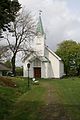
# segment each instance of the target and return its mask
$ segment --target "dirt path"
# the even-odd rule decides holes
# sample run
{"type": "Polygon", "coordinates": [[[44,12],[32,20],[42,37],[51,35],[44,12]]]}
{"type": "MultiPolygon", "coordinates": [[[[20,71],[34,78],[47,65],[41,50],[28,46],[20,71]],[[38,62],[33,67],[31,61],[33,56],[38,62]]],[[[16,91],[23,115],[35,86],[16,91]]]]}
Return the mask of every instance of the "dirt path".
{"type": "Polygon", "coordinates": [[[58,96],[59,95],[55,93],[57,93],[56,89],[50,84],[48,83],[44,84],[43,83],[43,87],[47,88],[46,89],[46,93],[44,97],[45,97],[46,105],[40,108],[40,113],[41,119],[39,120],[70,120],[65,111],[63,105],[62,105],[60,100],[58,96]]]}

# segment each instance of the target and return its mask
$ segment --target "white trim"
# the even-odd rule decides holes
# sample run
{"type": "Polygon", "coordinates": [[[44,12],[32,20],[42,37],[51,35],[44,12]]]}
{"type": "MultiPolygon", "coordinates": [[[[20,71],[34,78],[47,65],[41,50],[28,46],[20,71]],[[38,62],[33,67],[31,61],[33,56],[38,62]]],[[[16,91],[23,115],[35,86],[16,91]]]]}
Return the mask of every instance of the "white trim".
{"type": "Polygon", "coordinates": [[[61,58],[57,55],[50,49],[46,46],[44,47],[53,55],[59,60],[61,61],[61,58]]]}

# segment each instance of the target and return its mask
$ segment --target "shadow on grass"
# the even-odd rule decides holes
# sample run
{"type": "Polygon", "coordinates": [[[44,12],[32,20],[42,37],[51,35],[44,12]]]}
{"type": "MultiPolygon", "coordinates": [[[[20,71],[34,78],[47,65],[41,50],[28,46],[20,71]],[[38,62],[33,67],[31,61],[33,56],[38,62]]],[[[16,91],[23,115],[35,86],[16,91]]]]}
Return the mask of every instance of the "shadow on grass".
{"type": "Polygon", "coordinates": [[[26,101],[28,102],[23,101],[22,103],[20,102],[19,104],[15,105],[14,110],[12,110],[12,112],[9,117],[4,120],[80,120],[80,105],[73,105],[75,106],[71,105],[57,104],[49,104],[45,105],[44,103],[35,101],[30,102],[26,101]]]}

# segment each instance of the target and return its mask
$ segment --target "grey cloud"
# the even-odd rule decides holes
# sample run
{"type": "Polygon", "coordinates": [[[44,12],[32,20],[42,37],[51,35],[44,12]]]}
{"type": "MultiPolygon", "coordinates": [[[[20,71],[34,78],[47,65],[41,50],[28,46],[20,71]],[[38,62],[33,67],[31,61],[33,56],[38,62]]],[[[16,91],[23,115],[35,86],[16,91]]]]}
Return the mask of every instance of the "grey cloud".
{"type": "Polygon", "coordinates": [[[79,35],[80,27],[80,15],[76,15],[76,13],[72,13],[70,9],[72,9],[67,6],[67,0],[26,0],[28,1],[24,0],[25,1],[21,0],[20,1],[22,2],[20,3],[26,4],[26,7],[34,13],[35,13],[36,16],[38,16],[38,10],[42,9],[41,10],[43,11],[42,16],[43,25],[47,36],[47,40],[46,41],[49,47],[55,50],[57,46],[57,44],[66,39],[71,39],[79,41],[80,37],[79,35]]]}

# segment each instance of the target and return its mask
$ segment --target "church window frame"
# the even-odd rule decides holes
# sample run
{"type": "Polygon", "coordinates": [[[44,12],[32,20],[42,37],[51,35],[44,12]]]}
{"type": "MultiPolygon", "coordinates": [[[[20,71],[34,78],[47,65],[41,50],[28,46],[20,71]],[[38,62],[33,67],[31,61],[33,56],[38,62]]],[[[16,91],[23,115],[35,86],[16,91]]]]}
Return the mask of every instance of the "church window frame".
{"type": "Polygon", "coordinates": [[[37,57],[33,62],[33,66],[36,67],[41,67],[41,62],[37,57]]]}

